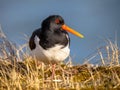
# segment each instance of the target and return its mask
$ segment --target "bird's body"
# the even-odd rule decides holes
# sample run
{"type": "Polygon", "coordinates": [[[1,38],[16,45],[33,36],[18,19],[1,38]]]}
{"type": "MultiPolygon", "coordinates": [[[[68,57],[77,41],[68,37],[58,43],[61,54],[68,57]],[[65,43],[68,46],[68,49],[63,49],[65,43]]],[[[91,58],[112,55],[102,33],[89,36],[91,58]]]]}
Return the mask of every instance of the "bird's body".
{"type": "MultiPolygon", "coordinates": [[[[42,43],[42,40],[36,35],[34,38],[35,45],[36,45],[34,49],[32,51],[32,56],[33,54],[36,58],[36,59],[41,61],[45,63],[46,64],[51,63],[55,63],[65,60],[69,55],[70,51],[69,47],[69,43],[68,42],[66,46],[65,44],[65,46],[59,43],[54,43],[52,47],[51,44],[48,48],[48,46],[44,47],[46,46],[42,47],[39,43],[42,43]]],[[[52,45],[51,41],[47,41],[50,42],[52,45]]]]}
{"type": "MultiPolygon", "coordinates": [[[[64,23],[64,21],[62,17],[58,15],[54,15],[50,16],[43,21],[40,29],[35,30],[32,35],[29,41],[29,46],[32,52],[32,55],[35,56],[36,59],[42,62],[47,63],[54,63],[58,62],[63,61],[69,56],[70,50],[69,48],[70,44],[70,39],[68,34],[66,30],[65,32],[66,27],[64,23]]],[[[67,27],[67,30],[72,30],[68,27],[67,27]]],[[[69,31],[71,32],[73,31],[69,31]]],[[[73,33],[75,33],[74,31],[73,33]]],[[[78,35],[78,32],[77,33],[78,35]]]]}

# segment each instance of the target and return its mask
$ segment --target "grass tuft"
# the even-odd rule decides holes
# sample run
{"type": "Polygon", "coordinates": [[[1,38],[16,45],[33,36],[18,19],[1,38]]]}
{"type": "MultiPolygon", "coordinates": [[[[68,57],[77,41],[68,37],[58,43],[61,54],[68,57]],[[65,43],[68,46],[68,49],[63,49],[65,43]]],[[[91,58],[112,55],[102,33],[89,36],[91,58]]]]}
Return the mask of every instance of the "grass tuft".
{"type": "Polygon", "coordinates": [[[41,63],[40,62],[38,66],[38,61],[33,58],[29,55],[29,51],[27,48],[25,52],[23,49],[28,47],[27,46],[26,44],[20,47],[18,47],[14,44],[8,40],[8,39],[2,31],[1,27],[0,29],[0,90],[49,90],[69,90],[101,90],[108,89],[106,90],[115,89],[120,89],[120,51],[116,43],[112,43],[109,39],[107,42],[106,46],[98,48],[96,53],[90,56],[85,59],[85,63],[81,65],[71,65],[71,58],[69,59],[70,63],[68,63],[60,64],[56,65],[55,75],[55,79],[51,79],[52,71],[52,66],[50,65],[45,65],[41,63]],[[90,62],[94,62],[94,64],[92,63],[90,62]]]}

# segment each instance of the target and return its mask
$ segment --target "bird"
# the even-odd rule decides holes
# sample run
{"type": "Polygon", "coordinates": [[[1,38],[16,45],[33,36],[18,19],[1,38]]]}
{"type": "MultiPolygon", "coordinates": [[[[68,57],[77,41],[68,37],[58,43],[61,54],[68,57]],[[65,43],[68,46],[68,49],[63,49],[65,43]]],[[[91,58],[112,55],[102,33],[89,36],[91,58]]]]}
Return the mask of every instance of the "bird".
{"type": "Polygon", "coordinates": [[[53,64],[58,63],[63,61],[69,56],[70,52],[70,38],[68,32],[69,32],[81,38],[85,38],[84,37],[81,33],[78,32],[66,25],[64,19],[63,20],[62,16],[58,15],[51,15],[49,16],[42,21],[41,25],[42,26],[34,31],[33,32],[29,40],[29,46],[32,53],[32,55],[34,55],[37,60],[44,63],[44,64],[48,64],[52,63],[53,64]]]}

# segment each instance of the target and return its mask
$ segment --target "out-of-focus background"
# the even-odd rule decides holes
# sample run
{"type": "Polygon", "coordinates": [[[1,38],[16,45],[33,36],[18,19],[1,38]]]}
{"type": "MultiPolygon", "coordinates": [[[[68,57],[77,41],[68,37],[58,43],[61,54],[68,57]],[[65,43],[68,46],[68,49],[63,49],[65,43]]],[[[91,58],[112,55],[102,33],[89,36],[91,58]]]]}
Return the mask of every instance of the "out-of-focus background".
{"type": "Polygon", "coordinates": [[[71,54],[73,62],[78,63],[83,63],[84,58],[95,51],[98,47],[103,46],[106,44],[106,39],[110,39],[112,42],[117,41],[117,42],[120,47],[120,0],[70,0],[72,1],[64,0],[26,0],[0,0],[0,23],[4,32],[12,42],[16,43],[19,45],[26,43],[25,39],[24,34],[28,35],[30,37],[32,33],[35,29],[40,28],[42,20],[51,15],[57,14],[62,16],[64,19],[67,25],[73,28],[83,34],[84,34],[85,38],[81,39],[75,36],[70,34],[71,42],[71,54]]]}

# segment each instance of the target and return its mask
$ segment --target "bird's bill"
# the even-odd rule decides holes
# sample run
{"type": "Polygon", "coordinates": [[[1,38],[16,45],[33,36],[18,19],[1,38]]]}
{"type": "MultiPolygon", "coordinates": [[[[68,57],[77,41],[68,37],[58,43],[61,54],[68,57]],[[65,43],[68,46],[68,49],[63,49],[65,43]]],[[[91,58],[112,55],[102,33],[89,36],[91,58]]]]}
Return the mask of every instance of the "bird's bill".
{"type": "Polygon", "coordinates": [[[84,38],[84,36],[80,33],[71,28],[64,24],[63,26],[62,24],[62,29],[67,31],[81,38],[84,38]]]}

